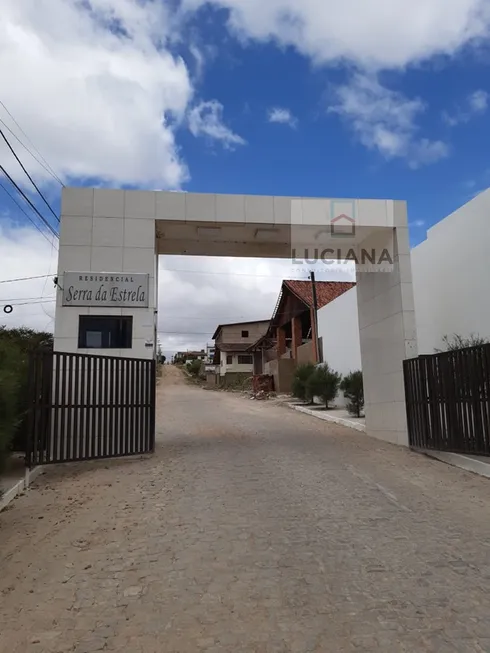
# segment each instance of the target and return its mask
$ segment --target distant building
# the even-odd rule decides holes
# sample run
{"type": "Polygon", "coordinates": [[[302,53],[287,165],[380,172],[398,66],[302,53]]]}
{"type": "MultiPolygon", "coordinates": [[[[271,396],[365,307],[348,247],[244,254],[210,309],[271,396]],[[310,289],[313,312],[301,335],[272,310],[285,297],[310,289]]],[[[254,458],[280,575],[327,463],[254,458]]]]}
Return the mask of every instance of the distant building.
{"type": "Polygon", "coordinates": [[[173,362],[176,364],[185,364],[192,361],[197,360],[205,361],[206,357],[206,352],[204,349],[199,351],[192,351],[188,350],[184,352],[177,352],[174,356],[173,362]]]}
{"type": "Polygon", "coordinates": [[[214,360],[215,350],[215,346],[213,345],[207,345],[206,348],[206,355],[205,362],[209,364],[212,364],[214,360]]]}
{"type": "Polygon", "coordinates": [[[247,374],[252,376],[254,369],[254,358],[252,352],[248,351],[249,347],[261,337],[267,333],[270,321],[265,319],[260,321],[240,322],[219,325],[213,336],[215,342],[214,363],[219,365],[219,376],[228,380],[247,374]]]}

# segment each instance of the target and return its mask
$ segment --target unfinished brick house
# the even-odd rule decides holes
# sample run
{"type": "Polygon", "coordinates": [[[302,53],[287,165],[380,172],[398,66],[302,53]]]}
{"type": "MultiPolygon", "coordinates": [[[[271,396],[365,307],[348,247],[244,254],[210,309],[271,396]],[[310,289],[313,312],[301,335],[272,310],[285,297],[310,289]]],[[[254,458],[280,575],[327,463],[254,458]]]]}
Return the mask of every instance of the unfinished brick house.
{"type": "MultiPolygon", "coordinates": [[[[254,374],[266,373],[274,376],[276,392],[289,392],[295,367],[299,364],[311,362],[316,363],[322,361],[321,336],[319,340],[319,351],[316,350],[316,340],[312,285],[310,281],[294,280],[284,280],[267,332],[247,349],[254,355],[254,374]]],[[[316,281],[317,306],[319,310],[356,285],[351,282],[316,281]]]]}

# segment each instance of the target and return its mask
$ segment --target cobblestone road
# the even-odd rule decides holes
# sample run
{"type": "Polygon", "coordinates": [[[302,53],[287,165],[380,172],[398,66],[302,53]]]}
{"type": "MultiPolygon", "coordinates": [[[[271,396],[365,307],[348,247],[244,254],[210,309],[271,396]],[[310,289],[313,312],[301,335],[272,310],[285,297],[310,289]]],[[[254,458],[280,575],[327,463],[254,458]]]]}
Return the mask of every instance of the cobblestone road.
{"type": "Polygon", "coordinates": [[[159,438],[157,454],[151,458],[50,468],[34,488],[0,516],[0,652],[13,653],[123,651],[127,653],[336,653],[344,651],[413,652],[490,651],[490,484],[487,480],[276,405],[174,384],[171,377],[159,390],[159,438]]]}

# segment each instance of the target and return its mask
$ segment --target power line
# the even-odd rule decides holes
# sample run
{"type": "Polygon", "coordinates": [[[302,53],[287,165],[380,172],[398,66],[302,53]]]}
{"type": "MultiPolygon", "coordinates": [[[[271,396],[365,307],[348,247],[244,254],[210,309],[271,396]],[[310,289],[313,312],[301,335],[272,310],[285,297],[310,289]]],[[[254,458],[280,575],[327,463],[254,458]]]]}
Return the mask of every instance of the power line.
{"type": "Polygon", "coordinates": [[[52,214],[58,222],[60,222],[59,218],[50,205],[44,195],[39,188],[25,167],[4,133],[0,127],[0,134],[17,161],[28,178],[52,214]]]}
{"type": "Polygon", "coordinates": [[[43,161],[52,173],[52,174],[61,185],[64,186],[63,182],[61,181],[45,158],[39,151],[35,146],[26,133],[10,112],[4,103],[0,99],[0,104],[5,110],[27,140],[27,141],[43,161]]]}
{"type": "Polygon", "coordinates": [[[45,297],[41,296],[37,297],[28,297],[4,298],[0,298],[0,303],[6,302],[11,303],[9,302],[26,301],[34,301],[48,299],[51,301],[51,299],[55,300],[55,296],[54,295],[50,295],[45,297]]]}
{"type": "Polygon", "coordinates": [[[21,281],[25,281],[34,279],[38,279],[45,278],[53,275],[49,274],[46,274],[48,275],[43,275],[31,276],[27,277],[10,279],[0,280],[0,284],[3,283],[11,283],[21,281]]]}
{"type": "Polygon", "coordinates": [[[205,332],[193,332],[179,331],[175,332],[169,331],[162,331],[161,330],[157,331],[158,334],[167,335],[206,335],[213,334],[214,330],[209,331],[205,332]]]}
{"type": "Polygon", "coordinates": [[[0,169],[5,175],[16,189],[21,194],[31,207],[41,219],[46,226],[57,239],[58,235],[52,227],[27,196],[19,187],[9,174],[7,172],[4,167],[0,163],[0,169]]]}
{"type": "Polygon", "coordinates": [[[55,299],[46,299],[44,300],[40,300],[29,302],[31,301],[21,302],[10,302],[12,306],[36,305],[41,304],[48,303],[52,303],[56,301],[55,299]]]}
{"type": "MultiPolygon", "coordinates": [[[[162,268],[162,272],[168,271],[171,272],[188,273],[205,274],[214,275],[237,276],[241,276],[261,278],[273,278],[284,279],[284,275],[274,275],[246,273],[222,272],[213,271],[193,270],[186,270],[166,268],[162,268]]],[[[307,279],[296,279],[302,281],[309,281],[308,277],[307,279]]],[[[310,274],[310,272],[305,269],[305,273],[310,274]]]]}
{"type": "Polygon", "coordinates": [[[19,209],[28,219],[47,241],[50,245],[54,246],[54,238],[51,242],[43,231],[36,223],[20,204],[13,196],[4,185],[0,181],[0,186],[4,191],[16,205],[19,209]]]}
{"type": "Polygon", "coordinates": [[[64,185],[54,172],[39,158],[31,151],[15,133],[7,124],[5,121],[0,118],[0,122],[10,133],[18,142],[35,160],[53,179],[59,183],[64,187],[64,185]]]}

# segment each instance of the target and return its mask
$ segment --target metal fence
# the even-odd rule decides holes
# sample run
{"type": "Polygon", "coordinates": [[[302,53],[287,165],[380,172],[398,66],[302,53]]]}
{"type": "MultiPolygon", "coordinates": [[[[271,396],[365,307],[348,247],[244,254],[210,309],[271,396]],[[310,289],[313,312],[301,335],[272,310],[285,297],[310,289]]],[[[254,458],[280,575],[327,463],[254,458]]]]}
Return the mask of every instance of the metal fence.
{"type": "Polygon", "coordinates": [[[404,372],[409,441],[411,446],[418,448],[490,456],[490,344],[410,359],[404,361],[404,372]]]}
{"type": "Polygon", "coordinates": [[[35,352],[31,355],[29,370],[29,414],[26,462],[28,466],[43,464],[125,456],[151,452],[155,448],[155,361],[148,360],[54,352],[35,352]]]}

